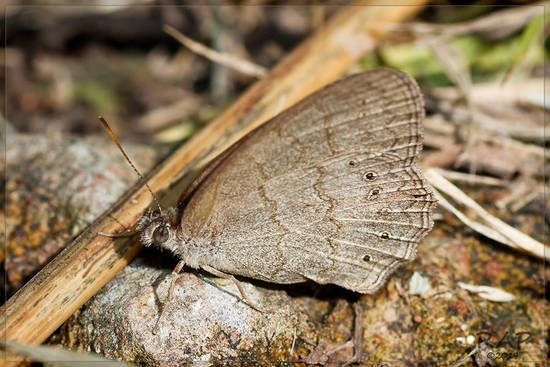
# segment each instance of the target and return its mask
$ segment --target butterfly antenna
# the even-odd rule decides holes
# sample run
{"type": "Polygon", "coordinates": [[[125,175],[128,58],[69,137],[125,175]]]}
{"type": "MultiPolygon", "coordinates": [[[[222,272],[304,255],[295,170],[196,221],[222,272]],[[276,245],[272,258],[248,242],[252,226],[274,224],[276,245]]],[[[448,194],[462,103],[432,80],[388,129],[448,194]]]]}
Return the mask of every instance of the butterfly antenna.
{"type": "Polygon", "coordinates": [[[155,195],[148,184],[144,180],[143,176],[132,162],[124,150],[116,137],[114,133],[106,121],[102,116],[97,117],[102,123],[104,127],[124,157],[136,173],[141,180],[143,180],[146,187],[151,194],[153,199],[158,207],[158,208],[162,214],[161,207],[155,195]]]}

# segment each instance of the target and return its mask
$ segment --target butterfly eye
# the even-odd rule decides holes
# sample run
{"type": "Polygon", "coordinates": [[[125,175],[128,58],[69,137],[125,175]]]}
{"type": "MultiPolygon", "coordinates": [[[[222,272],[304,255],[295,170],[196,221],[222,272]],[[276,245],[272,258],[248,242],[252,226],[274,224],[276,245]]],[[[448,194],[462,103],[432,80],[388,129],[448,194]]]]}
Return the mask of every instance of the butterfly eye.
{"type": "Polygon", "coordinates": [[[373,259],[372,258],[371,256],[367,254],[368,255],[363,255],[365,256],[361,259],[365,262],[369,262],[373,259]]]}
{"type": "Polygon", "coordinates": [[[157,218],[161,215],[161,211],[159,209],[155,209],[151,214],[152,219],[153,218],[157,218]]]}
{"type": "Polygon", "coordinates": [[[376,173],[372,172],[367,172],[364,176],[365,179],[370,181],[375,180],[377,176],[376,173]]]}
{"type": "Polygon", "coordinates": [[[381,232],[379,236],[380,238],[386,240],[384,239],[389,239],[390,237],[390,233],[386,231],[382,231],[384,232],[381,232]]]}
{"type": "Polygon", "coordinates": [[[165,226],[162,226],[158,227],[154,230],[152,238],[153,238],[153,242],[158,245],[163,243],[167,241],[169,237],[169,231],[165,226]]]}

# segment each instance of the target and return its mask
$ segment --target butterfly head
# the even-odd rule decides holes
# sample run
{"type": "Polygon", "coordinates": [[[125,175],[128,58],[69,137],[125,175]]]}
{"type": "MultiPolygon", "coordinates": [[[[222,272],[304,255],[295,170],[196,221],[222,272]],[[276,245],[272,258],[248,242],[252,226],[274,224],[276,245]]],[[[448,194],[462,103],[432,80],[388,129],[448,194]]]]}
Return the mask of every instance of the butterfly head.
{"type": "Polygon", "coordinates": [[[140,241],[145,247],[154,246],[174,251],[180,241],[178,239],[178,226],[176,222],[177,213],[173,207],[165,211],[162,211],[158,209],[148,210],[141,218],[138,223],[138,230],[140,233],[140,241]]]}

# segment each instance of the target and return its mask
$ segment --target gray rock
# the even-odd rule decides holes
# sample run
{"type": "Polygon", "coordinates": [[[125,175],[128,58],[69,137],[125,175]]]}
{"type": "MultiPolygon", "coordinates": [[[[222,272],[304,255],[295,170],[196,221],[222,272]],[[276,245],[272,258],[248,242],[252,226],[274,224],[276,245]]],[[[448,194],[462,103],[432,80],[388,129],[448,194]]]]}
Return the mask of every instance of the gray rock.
{"type": "Polygon", "coordinates": [[[161,307],[165,303],[172,273],[167,269],[159,269],[145,263],[142,257],[123,270],[83,307],[79,315],[72,318],[65,326],[63,343],[82,350],[93,351],[113,359],[117,358],[149,366],[216,365],[228,364],[233,365],[269,363],[279,360],[296,360],[296,334],[312,334],[313,329],[308,317],[295,300],[284,291],[242,282],[245,292],[251,300],[261,306],[275,311],[268,313],[258,312],[242,301],[238,290],[232,282],[221,284],[219,279],[193,272],[183,272],[178,278],[174,291],[173,297],[159,323],[158,328],[154,329],[161,307]]]}

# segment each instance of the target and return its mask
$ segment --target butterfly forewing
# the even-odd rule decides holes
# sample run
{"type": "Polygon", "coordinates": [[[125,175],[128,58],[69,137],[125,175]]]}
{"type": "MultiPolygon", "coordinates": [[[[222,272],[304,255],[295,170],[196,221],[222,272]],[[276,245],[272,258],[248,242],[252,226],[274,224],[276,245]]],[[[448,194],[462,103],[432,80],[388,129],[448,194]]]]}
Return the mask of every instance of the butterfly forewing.
{"type": "Polygon", "coordinates": [[[404,73],[389,69],[379,69],[350,76],[328,86],[295,105],[252,132],[204,179],[188,199],[182,218],[182,231],[194,244],[195,256],[204,263],[224,272],[280,283],[293,283],[310,279],[320,283],[333,283],[363,293],[370,293],[380,287],[391,270],[404,261],[414,258],[416,245],[432,227],[431,211],[434,201],[431,191],[415,161],[422,146],[423,101],[417,84],[404,73]]]}

